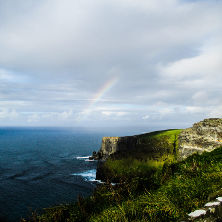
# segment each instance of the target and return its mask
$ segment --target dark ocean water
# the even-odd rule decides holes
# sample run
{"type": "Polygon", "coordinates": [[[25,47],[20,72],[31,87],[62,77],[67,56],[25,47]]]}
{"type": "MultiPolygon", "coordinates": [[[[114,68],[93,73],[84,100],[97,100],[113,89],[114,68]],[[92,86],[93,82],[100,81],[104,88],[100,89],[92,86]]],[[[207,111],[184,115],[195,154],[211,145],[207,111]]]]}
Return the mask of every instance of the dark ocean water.
{"type": "Polygon", "coordinates": [[[133,132],[122,130],[110,130],[106,132],[103,130],[92,131],[80,129],[62,128],[0,128],[0,221],[19,221],[21,217],[27,217],[32,211],[62,203],[69,203],[77,200],[78,195],[87,196],[91,194],[96,185],[95,179],[96,167],[96,162],[90,162],[78,157],[83,157],[91,155],[93,151],[100,149],[101,141],[103,136],[116,136],[131,135],[137,132],[133,132]]]}

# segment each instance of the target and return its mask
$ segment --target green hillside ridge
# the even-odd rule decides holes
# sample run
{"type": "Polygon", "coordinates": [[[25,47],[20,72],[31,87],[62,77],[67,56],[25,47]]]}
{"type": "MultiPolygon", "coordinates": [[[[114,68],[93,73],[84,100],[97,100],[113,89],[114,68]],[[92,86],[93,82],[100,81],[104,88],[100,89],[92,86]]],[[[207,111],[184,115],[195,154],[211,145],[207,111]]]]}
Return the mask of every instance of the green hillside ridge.
{"type": "Polygon", "coordinates": [[[176,157],[177,153],[178,145],[178,137],[180,133],[183,130],[179,129],[173,129],[169,130],[157,131],[140,135],[137,136],[139,143],[137,146],[137,150],[135,150],[139,153],[143,153],[143,159],[147,157],[147,158],[151,155],[148,151],[152,148],[152,149],[156,149],[156,153],[155,152],[154,159],[156,154],[157,156],[156,157],[163,160],[164,156],[164,154],[166,155],[170,155],[176,157]]]}
{"type": "Polygon", "coordinates": [[[105,184],[98,185],[93,194],[87,198],[80,197],[76,203],[57,206],[45,209],[41,215],[33,214],[30,219],[24,221],[52,222],[91,221],[97,222],[102,221],[156,221],[179,221],[186,217],[188,213],[203,206],[207,199],[215,193],[222,194],[222,147],[216,149],[211,152],[205,152],[202,154],[195,154],[182,161],[177,161],[178,139],[181,130],[167,130],[154,132],[136,136],[139,140],[139,145],[136,151],[119,154],[111,155],[102,167],[106,182],[105,184]],[[151,154],[148,151],[151,145],[154,151],[158,151],[151,154]],[[111,181],[119,182],[115,185],[111,185],[111,181]]]}
{"type": "Polygon", "coordinates": [[[143,158],[143,156],[147,157],[149,156],[153,158],[158,158],[164,154],[175,154],[179,134],[182,130],[164,130],[162,131],[157,131],[149,133],[138,135],[122,137],[103,137],[102,142],[101,148],[95,156],[95,158],[100,159],[106,160],[108,158],[113,157],[116,159],[131,155],[135,158],[143,158]]]}
{"type": "Polygon", "coordinates": [[[138,144],[136,145],[135,149],[127,151],[119,152],[112,154],[106,161],[99,164],[97,170],[97,179],[108,180],[114,182],[118,182],[124,178],[130,178],[136,175],[142,177],[146,177],[148,173],[149,175],[151,170],[162,167],[165,161],[172,161],[177,159],[178,143],[178,136],[181,130],[169,130],[157,131],[140,135],[135,136],[138,144]]]}

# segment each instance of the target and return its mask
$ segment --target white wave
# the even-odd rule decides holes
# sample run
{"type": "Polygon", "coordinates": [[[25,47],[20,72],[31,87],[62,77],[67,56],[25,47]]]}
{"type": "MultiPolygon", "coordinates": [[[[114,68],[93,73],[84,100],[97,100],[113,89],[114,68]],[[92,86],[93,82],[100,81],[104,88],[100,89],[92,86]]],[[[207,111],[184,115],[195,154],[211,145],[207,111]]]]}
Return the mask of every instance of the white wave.
{"type": "Polygon", "coordinates": [[[74,173],[71,175],[79,176],[81,176],[85,179],[83,180],[89,181],[93,181],[91,182],[96,181],[96,169],[91,169],[93,170],[89,170],[81,173],[74,173]]]}
{"type": "Polygon", "coordinates": [[[102,184],[106,183],[100,180],[94,179],[95,180],[90,180],[90,182],[96,182],[102,184]]]}
{"type": "Polygon", "coordinates": [[[89,159],[91,157],[89,156],[79,156],[81,157],[76,157],[76,159],[89,159]]]}
{"type": "Polygon", "coordinates": [[[97,160],[91,159],[93,160],[89,159],[84,160],[87,162],[93,162],[97,160]]]}
{"type": "MultiPolygon", "coordinates": [[[[76,176],[81,176],[83,177],[85,181],[96,182],[102,184],[106,183],[100,180],[97,180],[96,177],[96,169],[92,169],[92,170],[85,171],[80,173],[76,173],[70,174],[76,176]]],[[[119,183],[111,183],[112,186],[114,186],[118,184],[119,183]]]]}

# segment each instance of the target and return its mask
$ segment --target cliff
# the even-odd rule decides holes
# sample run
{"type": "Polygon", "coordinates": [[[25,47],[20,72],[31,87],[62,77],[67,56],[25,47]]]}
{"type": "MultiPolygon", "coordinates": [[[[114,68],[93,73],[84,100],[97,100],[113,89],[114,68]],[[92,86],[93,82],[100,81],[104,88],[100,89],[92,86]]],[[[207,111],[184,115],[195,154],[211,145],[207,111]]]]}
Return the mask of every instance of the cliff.
{"type": "Polygon", "coordinates": [[[98,161],[97,178],[107,182],[98,186],[90,197],[86,198],[79,197],[77,203],[71,204],[66,204],[47,209],[42,215],[32,214],[33,218],[28,221],[37,221],[41,222],[50,221],[111,221],[153,221],[157,222],[168,221],[221,221],[222,204],[221,200],[222,194],[222,146],[220,146],[221,136],[221,119],[207,119],[193,125],[193,127],[183,130],[170,130],[154,132],[130,137],[104,137],[102,141],[102,146],[98,153],[93,153],[93,158],[102,159],[107,161],[98,161]],[[182,161],[172,160],[168,158],[179,157],[188,157],[182,161]],[[188,156],[194,152],[203,152],[202,154],[188,156]],[[110,182],[116,182],[116,186],[111,186],[110,182]]]}
{"type": "Polygon", "coordinates": [[[179,139],[178,158],[183,159],[192,154],[196,152],[201,153],[205,151],[209,152],[222,145],[222,119],[216,118],[212,118],[210,119],[206,119],[200,122],[193,124],[193,127],[186,129],[180,132],[179,139]]]}
{"type": "Polygon", "coordinates": [[[130,151],[135,150],[136,146],[137,142],[138,144],[137,137],[135,136],[128,136],[126,137],[103,137],[102,142],[101,148],[99,152],[102,158],[103,159],[107,159],[109,156],[117,153],[130,151]]]}
{"type": "Polygon", "coordinates": [[[178,136],[181,130],[166,130],[162,131],[158,131],[135,136],[117,137],[104,137],[102,140],[102,144],[100,149],[97,153],[93,155],[95,159],[108,160],[108,161],[99,161],[97,167],[96,178],[103,181],[110,180],[114,182],[118,182],[122,177],[120,173],[115,171],[122,171],[121,169],[123,169],[124,174],[127,174],[124,169],[128,169],[130,175],[133,171],[133,170],[138,168],[137,162],[133,163],[134,161],[138,161],[142,163],[156,161],[164,161],[168,159],[173,159],[177,156],[178,140],[178,136]],[[117,160],[117,163],[112,162],[113,160],[117,160]],[[120,164],[118,163],[118,159],[122,163],[120,164]]]}
{"type": "Polygon", "coordinates": [[[110,157],[119,159],[125,157],[132,156],[138,159],[145,159],[149,158],[156,159],[165,155],[175,155],[178,144],[177,141],[178,135],[181,130],[165,130],[163,131],[158,131],[140,135],[121,137],[103,137],[101,147],[96,156],[99,159],[105,160],[110,157]]]}
{"type": "Polygon", "coordinates": [[[118,159],[129,156],[132,156],[138,159],[145,159],[149,158],[154,159],[162,159],[168,156],[173,156],[179,159],[183,159],[192,154],[196,152],[201,153],[205,151],[209,152],[218,147],[222,145],[222,119],[216,118],[210,118],[194,124],[191,128],[189,128],[182,130],[172,130],[158,131],[144,134],[140,135],[121,137],[104,137],[102,140],[102,144],[100,149],[96,155],[93,155],[98,159],[107,160],[109,157],[118,159]]]}

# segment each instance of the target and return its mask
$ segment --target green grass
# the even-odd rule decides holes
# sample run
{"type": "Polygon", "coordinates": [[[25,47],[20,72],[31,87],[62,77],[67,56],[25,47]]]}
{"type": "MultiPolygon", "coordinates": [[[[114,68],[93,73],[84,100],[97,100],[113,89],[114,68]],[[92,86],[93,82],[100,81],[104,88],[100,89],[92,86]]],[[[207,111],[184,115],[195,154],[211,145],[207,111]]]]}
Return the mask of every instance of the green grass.
{"type": "Polygon", "coordinates": [[[175,156],[177,155],[178,143],[178,138],[179,134],[181,131],[181,129],[174,129],[176,130],[171,129],[173,130],[168,130],[152,132],[150,133],[144,134],[137,136],[139,142],[137,146],[137,151],[138,153],[142,153],[145,158],[151,155],[151,156],[156,158],[157,159],[162,158],[163,155],[171,155],[175,156]]]}
{"type": "Polygon", "coordinates": [[[150,179],[149,177],[153,171],[161,169],[163,165],[166,161],[170,162],[174,161],[177,157],[178,143],[178,136],[181,130],[167,130],[163,131],[158,131],[137,136],[138,142],[136,146],[136,150],[132,150],[131,152],[123,153],[120,155],[114,155],[106,161],[100,169],[99,178],[111,181],[118,182],[122,179],[128,178],[132,178],[137,177],[150,179]]]}
{"type": "Polygon", "coordinates": [[[130,177],[125,176],[119,185],[113,186],[106,184],[99,186],[91,197],[85,199],[80,197],[77,203],[59,206],[45,210],[44,214],[40,215],[34,215],[29,221],[53,222],[72,221],[91,221],[95,222],[128,221],[177,221],[185,218],[188,213],[203,206],[206,202],[208,197],[217,193],[222,193],[222,147],[209,153],[197,154],[192,155],[182,162],[165,162],[164,164],[155,162],[140,162],[134,159],[132,165],[130,160],[125,160],[122,162],[118,162],[112,166],[113,169],[122,174],[124,170],[128,171],[127,166],[135,173],[131,174],[125,174],[130,177]],[[121,169],[118,169],[121,165],[126,166],[121,169]],[[142,174],[139,172],[142,168],[142,174]]]}
{"type": "Polygon", "coordinates": [[[116,160],[108,159],[104,164],[102,168],[104,174],[106,179],[112,182],[120,182],[121,180],[125,180],[129,179],[132,180],[132,178],[144,178],[149,179],[150,175],[153,175],[154,170],[155,171],[159,171],[161,170],[163,166],[165,161],[161,160],[145,160],[141,161],[132,157],[127,157],[129,158],[125,158],[116,160]]]}
{"type": "Polygon", "coordinates": [[[143,138],[153,138],[151,137],[155,138],[163,136],[169,136],[174,138],[174,136],[179,134],[181,131],[181,129],[171,129],[167,130],[155,131],[153,132],[139,135],[138,137],[143,138]]]}
{"type": "Polygon", "coordinates": [[[145,189],[143,194],[136,196],[132,196],[126,200],[119,203],[115,206],[106,209],[99,214],[91,217],[90,221],[177,221],[181,218],[186,217],[187,213],[195,209],[202,207],[210,194],[222,189],[222,147],[210,153],[205,153],[201,155],[196,154],[190,157],[185,161],[177,163],[173,163],[163,168],[161,178],[159,176],[160,181],[160,185],[157,189],[147,190],[145,189]]]}
{"type": "Polygon", "coordinates": [[[145,172],[150,171],[148,170],[153,169],[162,168],[164,161],[150,160],[144,161],[140,161],[131,157],[132,158],[128,158],[119,160],[107,160],[107,163],[106,161],[105,165],[112,170],[117,174],[120,176],[124,176],[126,174],[130,176],[131,172],[133,175],[134,173],[145,172]]]}

